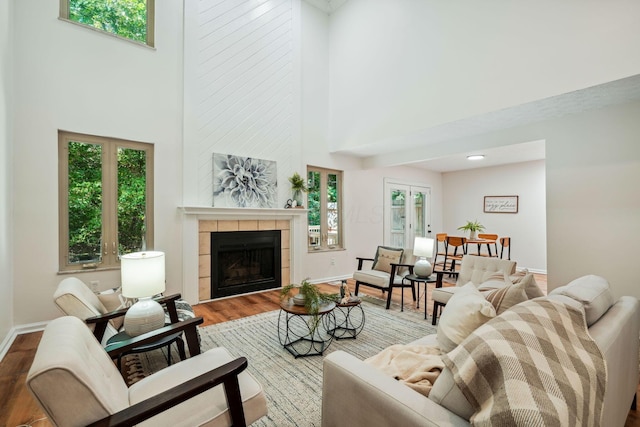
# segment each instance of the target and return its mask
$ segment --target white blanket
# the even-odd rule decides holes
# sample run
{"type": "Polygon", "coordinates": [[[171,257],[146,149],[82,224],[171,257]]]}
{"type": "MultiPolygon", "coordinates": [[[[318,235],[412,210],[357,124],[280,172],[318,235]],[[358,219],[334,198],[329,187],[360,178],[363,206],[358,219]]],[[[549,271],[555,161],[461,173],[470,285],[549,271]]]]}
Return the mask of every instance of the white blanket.
{"type": "Polygon", "coordinates": [[[433,384],[444,367],[444,364],[441,357],[441,351],[438,347],[434,347],[421,345],[393,345],[364,361],[391,376],[424,395],[428,396],[433,384]]]}

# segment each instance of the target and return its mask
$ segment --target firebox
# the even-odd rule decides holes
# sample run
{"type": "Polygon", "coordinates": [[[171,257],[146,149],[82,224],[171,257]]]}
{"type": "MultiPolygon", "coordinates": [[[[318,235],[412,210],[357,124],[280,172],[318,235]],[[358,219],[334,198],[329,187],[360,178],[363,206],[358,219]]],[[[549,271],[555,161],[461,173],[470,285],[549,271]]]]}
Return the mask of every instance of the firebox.
{"type": "Polygon", "coordinates": [[[281,286],[281,230],[276,230],[259,231],[211,232],[211,295],[212,299],[276,288],[281,286]]]}

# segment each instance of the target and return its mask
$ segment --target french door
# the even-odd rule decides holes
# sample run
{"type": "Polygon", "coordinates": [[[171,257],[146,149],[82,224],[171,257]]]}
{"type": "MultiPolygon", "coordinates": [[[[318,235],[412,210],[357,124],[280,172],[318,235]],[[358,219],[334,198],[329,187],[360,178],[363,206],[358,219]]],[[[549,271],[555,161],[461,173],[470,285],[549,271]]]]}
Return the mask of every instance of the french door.
{"type": "Polygon", "coordinates": [[[413,248],[415,237],[430,237],[430,212],[431,204],[429,187],[404,183],[385,179],[384,218],[384,245],[394,247],[399,247],[408,249],[413,248]]]}

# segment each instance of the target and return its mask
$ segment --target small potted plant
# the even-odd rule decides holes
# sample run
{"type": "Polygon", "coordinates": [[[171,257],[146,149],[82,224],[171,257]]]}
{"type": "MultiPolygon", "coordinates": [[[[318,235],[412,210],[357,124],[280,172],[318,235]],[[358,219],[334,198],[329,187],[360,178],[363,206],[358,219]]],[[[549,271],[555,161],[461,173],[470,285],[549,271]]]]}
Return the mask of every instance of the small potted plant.
{"type": "Polygon", "coordinates": [[[478,231],[482,231],[486,228],[476,220],[477,221],[469,221],[464,225],[458,228],[458,230],[467,231],[469,231],[469,237],[471,240],[476,239],[476,234],[478,231]]]}
{"type": "Polygon", "coordinates": [[[336,293],[334,294],[328,294],[321,292],[317,286],[309,282],[308,279],[304,279],[300,284],[291,284],[282,288],[280,295],[281,300],[290,297],[293,301],[294,304],[304,306],[307,311],[311,316],[311,321],[313,322],[312,329],[314,331],[318,321],[318,314],[320,307],[331,302],[335,302],[340,299],[340,295],[336,293]],[[293,289],[298,289],[297,294],[292,297],[291,294],[293,289]]]}
{"type": "Polygon", "coordinates": [[[304,180],[296,171],[292,176],[288,178],[289,182],[291,183],[291,187],[293,191],[293,199],[296,203],[296,207],[303,207],[302,202],[303,201],[302,197],[302,193],[309,191],[304,180]]]}

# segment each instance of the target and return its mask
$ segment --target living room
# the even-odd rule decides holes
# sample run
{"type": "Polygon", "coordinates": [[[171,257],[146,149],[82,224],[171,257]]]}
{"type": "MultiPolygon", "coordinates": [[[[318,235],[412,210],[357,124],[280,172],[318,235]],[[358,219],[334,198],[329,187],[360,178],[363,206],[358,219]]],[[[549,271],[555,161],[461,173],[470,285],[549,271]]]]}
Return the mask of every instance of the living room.
{"type": "MultiPolygon", "coordinates": [[[[290,26],[286,39],[290,44],[278,73],[266,73],[288,83],[273,95],[284,111],[282,138],[251,140],[241,133],[225,140],[198,135],[203,126],[198,91],[204,84],[196,56],[198,11],[194,3],[157,2],[155,9],[155,49],[133,44],[59,20],[57,2],[7,1],[0,6],[0,66],[3,91],[0,97],[0,156],[4,172],[0,178],[1,263],[0,268],[0,354],[4,354],[16,334],[36,330],[60,314],[50,299],[62,276],[58,274],[58,129],[155,143],[155,247],[167,253],[167,291],[193,296],[193,237],[184,235],[180,206],[211,206],[211,153],[238,154],[277,161],[278,169],[278,198],[282,207],[290,196],[286,177],[311,165],[344,170],[345,222],[345,251],[326,253],[296,252],[291,280],[328,280],[353,274],[356,256],[371,256],[383,239],[383,178],[428,184],[432,193],[432,230],[452,233],[467,220],[480,218],[490,231],[512,235],[519,266],[547,272],[549,290],[587,273],[607,277],[616,295],[640,296],[631,268],[636,236],[640,235],[640,195],[630,187],[640,179],[640,125],[638,33],[631,2],[617,6],[572,2],[560,9],[551,3],[491,9],[469,4],[464,11],[434,3],[349,0],[330,16],[303,1],[277,2],[288,11],[290,26]],[[442,173],[410,166],[415,160],[434,160],[451,154],[545,140],[545,160],[458,172],[442,173]],[[528,121],[513,120],[509,127],[485,128],[479,133],[454,133],[452,138],[439,142],[439,127],[484,115],[517,107],[537,107],[528,121]],[[521,194],[521,214],[495,219],[482,213],[483,195],[521,194]],[[377,145],[397,148],[362,157],[355,155],[377,145]],[[537,191],[512,184],[536,180],[537,191]],[[444,52],[428,44],[449,42],[444,52]],[[431,56],[440,62],[432,71],[431,56]],[[415,145],[416,138],[428,141],[415,145]]],[[[103,289],[119,284],[119,271],[82,273],[85,282],[98,280],[103,289]]],[[[298,233],[297,241],[305,250],[304,236],[298,233]]]]}

